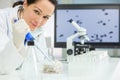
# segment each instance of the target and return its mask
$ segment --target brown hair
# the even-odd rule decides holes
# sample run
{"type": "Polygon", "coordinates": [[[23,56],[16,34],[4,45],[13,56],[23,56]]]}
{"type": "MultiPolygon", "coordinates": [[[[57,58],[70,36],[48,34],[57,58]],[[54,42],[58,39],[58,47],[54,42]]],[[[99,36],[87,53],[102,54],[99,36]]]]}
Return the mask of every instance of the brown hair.
{"type": "MultiPolygon", "coordinates": [[[[14,7],[18,5],[23,5],[24,2],[22,1],[18,1],[14,3],[12,7],[14,7]]],[[[37,2],[38,1],[40,0],[27,0],[27,4],[30,5],[37,2]]],[[[50,1],[56,8],[57,2],[57,0],[47,0],[50,1]]]]}

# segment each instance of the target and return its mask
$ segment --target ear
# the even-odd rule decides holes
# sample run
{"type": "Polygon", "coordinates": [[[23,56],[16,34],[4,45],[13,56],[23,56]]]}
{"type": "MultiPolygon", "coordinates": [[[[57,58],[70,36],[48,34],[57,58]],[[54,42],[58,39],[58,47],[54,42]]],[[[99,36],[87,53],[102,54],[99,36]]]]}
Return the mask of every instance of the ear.
{"type": "Polygon", "coordinates": [[[27,6],[27,0],[24,0],[23,6],[24,10],[27,6]]]}

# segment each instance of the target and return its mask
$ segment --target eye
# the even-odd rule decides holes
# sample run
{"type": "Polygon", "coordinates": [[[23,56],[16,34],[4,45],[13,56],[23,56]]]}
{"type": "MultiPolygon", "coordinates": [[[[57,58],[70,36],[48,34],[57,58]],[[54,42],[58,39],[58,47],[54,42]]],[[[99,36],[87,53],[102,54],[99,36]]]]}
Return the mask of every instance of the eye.
{"type": "Polygon", "coordinates": [[[47,16],[43,16],[44,19],[48,20],[50,18],[47,16]]]}
{"type": "Polygon", "coordinates": [[[40,12],[38,10],[34,10],[35,14],[40,15],[40,12]]]}

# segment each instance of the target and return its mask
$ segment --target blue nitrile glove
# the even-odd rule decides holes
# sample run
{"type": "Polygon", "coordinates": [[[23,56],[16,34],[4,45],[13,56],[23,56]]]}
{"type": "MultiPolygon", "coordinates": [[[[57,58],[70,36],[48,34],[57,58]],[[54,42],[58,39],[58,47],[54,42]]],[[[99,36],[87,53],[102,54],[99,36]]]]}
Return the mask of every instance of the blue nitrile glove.
{"type": "Polygon", "coordinates": [[[29,41],[33,41],[34,39],[34,37],[30,34],[32,33],[28,32],[25,37],[24,44],[25,46],[26,44],[26,42],[29,41]]]}

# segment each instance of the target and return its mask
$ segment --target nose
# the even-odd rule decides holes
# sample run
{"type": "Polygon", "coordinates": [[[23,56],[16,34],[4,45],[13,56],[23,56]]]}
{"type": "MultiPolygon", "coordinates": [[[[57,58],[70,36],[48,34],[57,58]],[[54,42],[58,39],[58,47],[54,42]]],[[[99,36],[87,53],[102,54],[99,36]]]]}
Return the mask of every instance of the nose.
{"type": "Polygon", "coordinates": [[[38,16],[36,19],[36,23],[39,24],[41,24],[43,20],[43,17],[42,16],[38,16]]]}

